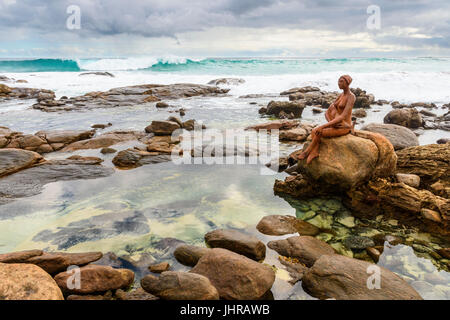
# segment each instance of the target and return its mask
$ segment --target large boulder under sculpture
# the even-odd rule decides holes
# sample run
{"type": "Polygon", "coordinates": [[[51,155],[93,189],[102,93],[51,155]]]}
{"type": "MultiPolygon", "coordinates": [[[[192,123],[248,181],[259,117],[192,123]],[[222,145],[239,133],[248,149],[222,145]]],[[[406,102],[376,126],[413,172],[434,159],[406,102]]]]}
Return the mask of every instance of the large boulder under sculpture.
{"type": "Polygon", "coordinates": [[[397,158],[392,145],[385,137],[379,134],[365,131],[356,131],[355,135],[349,134],[344,136],[331,138],[322,138],[319,151],[319,157],[315,158],[310,164],[306,164],[306,159],[299,161],[299,170],[309,181],[330,187],[333,186],[341,190],[346,190],[365,182],[373,177],[386,177],[392,175],[395,170],[397,158]]]}
{"type": "Polygon", "coordinates": [[[315,297],[322,299],[353,300],[422,300],[421,296],[404,280],[392,272],[382,267],[377,266],[368,262],[339,255],[322,255],[314,264],[311,268],[304,273],[302,281],[302,287],[310,294],[315,297]],[[380,273],[380,284],[379,288],[375,287],[377,285],[374,274],[378,269],[380,273]]]}

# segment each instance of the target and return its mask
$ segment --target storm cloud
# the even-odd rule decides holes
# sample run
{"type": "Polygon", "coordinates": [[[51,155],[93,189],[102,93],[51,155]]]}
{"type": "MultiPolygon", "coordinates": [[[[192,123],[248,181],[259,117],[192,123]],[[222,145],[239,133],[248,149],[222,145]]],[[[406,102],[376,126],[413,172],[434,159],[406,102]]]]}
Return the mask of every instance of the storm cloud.
{"type": "Polygon", "coordinates": [[[117,40],[121,37],[159,38],[164,37],[178,39],[181,34],[192,32],[207,32],[214,28],[269,30],[273,29],[329,31],[351,37],[355,34],[367,33],[373,42],[381,46],[398,45],[408,47],[411,51],[429,48],[436,48],[448,54],[450,34],[450,2],[446,0],[427,1],[423,0],[382,0],[378,1],[352,0],[333,1],[329,0],[192,0],[188,1],[182,0],[77,0],[0,0],[0,39],[7,49],[17,49],[21,44],[14,44],[11,35],[17,37],[17,41],[32,39],[45,46],[62,44],[64,37],[82,39],[97,39],[101,41],[102,37],[113,37],[117,40]],[[81,10],[81,29],[76,31],[76,35],[66,28],[67,8],[71,5],[78,5],[81,10]],[[381,28],[377,30],[368,30],[366,24],[368,16],[367,9],[371,5],[378,5],[381,11],[381,28]]]}

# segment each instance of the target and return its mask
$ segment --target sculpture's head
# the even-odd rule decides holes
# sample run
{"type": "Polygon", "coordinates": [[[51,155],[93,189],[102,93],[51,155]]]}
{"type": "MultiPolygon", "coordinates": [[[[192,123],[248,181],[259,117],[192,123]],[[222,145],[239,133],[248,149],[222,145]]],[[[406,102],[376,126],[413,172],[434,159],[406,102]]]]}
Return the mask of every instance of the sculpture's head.
{"type": "Polygon", "coordinates": [[[338,85],[340,89],[344,90],[344,89],[348,88],[352,81],[352,78],[348,75],[343,75],[339,78],[338,83],[338,85]]]}

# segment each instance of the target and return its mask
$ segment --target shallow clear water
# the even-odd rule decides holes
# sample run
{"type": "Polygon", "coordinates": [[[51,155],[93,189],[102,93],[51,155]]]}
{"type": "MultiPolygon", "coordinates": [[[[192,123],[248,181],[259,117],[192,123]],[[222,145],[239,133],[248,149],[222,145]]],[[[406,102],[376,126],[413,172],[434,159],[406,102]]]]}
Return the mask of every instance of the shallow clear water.
{"type": "MultiPolygon", "coordinates": [[[[322,232],[318,237],[330,243],[342,253],[367,260],[363,252],[350,252],[343,247],[341,236],[367,234],[391,234],[403,238],[405,243],[394,246],[386,245],[379,263],[403,277],[425,298],[450,299],[450,262],[430,256],[428,251],[449,245],[429,235],[396,227],[392,222],[354,220],[354,226],[346,227],[338,221],[348,213],[338,199],[314,199],[302,202],[273,196],[274,179],[284,179],[284,173],[265,176],[260,174],[260,166],[242,165],[221,166],[193,165],[177,166],[171,163],[162,163],[125,171],[117,170],[111,177],[88,180],[57,182],[46,185],[41,195],[16,200],[0,207],[0,253],[35,248],[76,252],[93,250],[109,251],[138,260],[145,254],[151,255],[155,261],[172,258],[167,248],[155,250],[155,242],[173,238],[202,246],[205,232],[220,228],[236,228],[255,235],[266,243],[277,238],[261,235],[254,227],[263,216],[274,214],[295,215],[319,226],[329,223],[338,236],[322,232]]],[[[147,83],[165,84],[186,82],[204,84],[213,79],[228,76],[239,76],[247,82],[238,86],[227,86],[231,89],[227,97],[204,97],[170,101],[173,106],[186,108],[186,119],[200,120],[210,129],[242,128],[269,120],[258,115],[258,109],[272,100],[284,100],[278,93],[293,87],[312,85],[325,90],[338,90],[336,82],[341,73],[351,73],[354,79],[352,86],[362,88],[375,95],[376,99],[398,100],[403,103],[418,102],[435,102],[439,108],[432,111],[440,115],[447,111],[440,106],[450,101],[450,60],[443,59],[381,60],[299,60],[241,61],[229,60],[173,61],[135,60],[106,60],[77,61],[77,72],[36,72],[14,69],[4,75],[29,82],[15,86],[44,88],[54,90],[57,97],[81,95],[90,91],[106,90],[115,87],[147,83]],[[109,70],[115,74],[115,78],[92,76],[79,77],[78,69],[109,70]],[[265,94],[262,98],[243,99],[238,97],[248,94],[265,94]]],[[[143,130],[152,120],[163,119],[176,114],[168,112],[173,109],[157,110],[153,104],[78,112],[46,113],[28,108],[36,101],[8,101],[0,104],[0,125],[27,133],[34,133],[40,130],[73,129],[89,129],[92,124],[112,122],[113,126],[97,133],[121,129],[143,130]]],[[[277,266],[277,279],[272,290],[276,299],[312,299],[301,288],[299,283],[292,287],[288,282],[290,276],[282,268],[274,251],[268,250],[266,263],[277,266]]],[[[372,122],[381,123],[391,106],[372,106],[366,118],[359,120],[358,127],[372,122]]],[[[434,143],[437,139],[450,136],[448,132],[437,130],[425,130],[419,137],[420,144],[434,143]]],[[[112,166],[113,155],[101,155],[99,150],[83,150],[76,154],[103,157],[106,166],[112,166]]],[[[302,120],[319,123],[325,122],[323,114],[313,114],[310,108],[306,108],[302,120]]],[[[298,144],[281,144],[282,156],[302,146],[298,144]]],[[[136,146],[136,141],[113,146],[119,150],[136,146]]],[[[72,154],[58,153],[45,155],[49,159],[66,157],[72,154]]],[[[75,68],[73,64],[63,64],[64,68],[75,68]]]]}

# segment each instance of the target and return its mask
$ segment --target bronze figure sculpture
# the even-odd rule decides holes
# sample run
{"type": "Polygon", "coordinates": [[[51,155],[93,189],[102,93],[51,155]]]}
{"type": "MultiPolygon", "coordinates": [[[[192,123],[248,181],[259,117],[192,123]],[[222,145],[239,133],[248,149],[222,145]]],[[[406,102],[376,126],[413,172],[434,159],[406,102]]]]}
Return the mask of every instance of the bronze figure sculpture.
{"type": "Polygon", "coordinates": [[[319,151],[320,141],[322,137],[328,138],[342,136],[348,134],[353,131],[354,124],[352,124],[352,111],[356,98],[354,94],[350,90],[350,83],[352,82],[352,78],[348,75],[344,75],[339,78],[338,84],[339,88],[343,90],[343,92],[329,107],[325,115],[327,123],[313,129],[311,134],[312,136],[312,141],[305,151],[296,157],[300,160],[307,158],[307,165],[315,158],[319,156],[319,151]]]}

